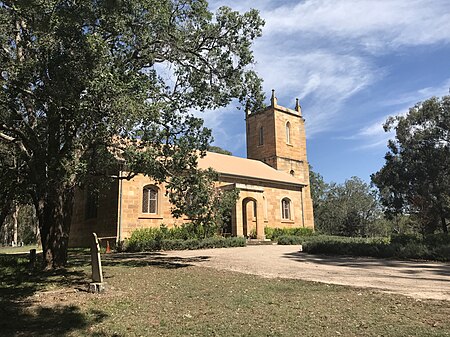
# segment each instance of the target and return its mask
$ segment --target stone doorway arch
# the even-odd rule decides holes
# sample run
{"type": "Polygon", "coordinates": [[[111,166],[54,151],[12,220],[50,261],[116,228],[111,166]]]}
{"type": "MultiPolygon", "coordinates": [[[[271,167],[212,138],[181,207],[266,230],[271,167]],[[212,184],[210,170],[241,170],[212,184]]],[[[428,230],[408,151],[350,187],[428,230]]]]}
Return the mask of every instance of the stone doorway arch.
{"type": "Polygon", "coordinates": [[[239,198],[236,203],[232,213],[232,236],[248,237],[251,233],[253,228],[253,235],[256,231],[256,238],[263,241],[265,237],[264,232],[264,203],[263,199],[264,187],[262,186],[237,183],[233,186],[239,190],[239,198]]]}
{"type": "Polygon", "coordinates": [[[251,197],[247,197],[242,200],[242,216],[243,232],[243,236],[249,238],[256,238],[258,231],[258,203],[256,199],[251,197]]]}

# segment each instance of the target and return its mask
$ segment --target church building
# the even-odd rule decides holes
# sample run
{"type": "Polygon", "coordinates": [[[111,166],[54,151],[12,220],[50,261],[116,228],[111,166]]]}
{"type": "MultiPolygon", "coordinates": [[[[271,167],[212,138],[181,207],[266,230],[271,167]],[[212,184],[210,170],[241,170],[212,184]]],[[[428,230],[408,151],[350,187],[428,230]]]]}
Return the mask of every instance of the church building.
{"type": "MultiPolygon", "coordinates": [[[[264,239],[264,227],[301,227],[314,228],[313,209],[309,183],[309,167],[307,159],[306,146],[305,123],[299,103],[297,98],[294,110],[278,105],[274,91],[272,91],[271,104],[263,110],[253,112],[247,111],[245,116],[246,124],[247,158],[243,158],[210,152],[204,157],[199,159],[199,168],[206,169],[210,167],[219,173],[218,188],[239,188],[239,197],[232,211],[231,235],[248,237],[255,234],[258,239],[264,239]]],[[[99,237],[114,239],[118,242],[130,237],[133,231],[140,228],[179,225],[188,220],[172,218],[170,201],[165,196],[165,186],[156,184],[148,177],[140,174],[129,180],[119,180],[105,193],[101,194],[94,204],[86,191],[76,191],[69,246],[88,246],[91,239],[92,232],[96,232],[99,237]]]]}

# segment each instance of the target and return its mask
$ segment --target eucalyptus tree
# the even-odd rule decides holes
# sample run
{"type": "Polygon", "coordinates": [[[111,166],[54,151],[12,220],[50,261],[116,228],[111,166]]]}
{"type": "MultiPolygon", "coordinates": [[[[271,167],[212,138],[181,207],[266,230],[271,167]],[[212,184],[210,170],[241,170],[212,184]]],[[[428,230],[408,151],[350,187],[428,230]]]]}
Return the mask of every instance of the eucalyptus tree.
{"type": "Polygon", "coordinates": [[[403,116],[390,117],[384,125],[386,131],[395,130],[395,139],[389,141],[388,146],[389,150],[385,156],[385,165],[376,173],[372,175],[372,180],[379,189],[387,215],[406,214],[420,220],[423,232],[433,232],[438,229],[448,233],[448,221],[450,217],[450,96],[445,96],[441,98],[433,97],[412,107],[407,115],[403,116]]]}
{"type": "MultiPolygon", "coordinates": [[[[242,14],[223,6],[214,14],[209,11],[207,2],[202,0],[14,0],[0,0],[0,143],[15,153],[23,168],[21,173],[22,185],[34,204],[38,218],[46,268],[60,267],[66,263],[74,190],[92,177],[129,178],[140,171],[163,183],[196,167],[198,156],[203,154],[211,140],[211,133],[192,112],[224,106],[234,99],[254,107],[262,103],[261,81],[252,69],[253,59],[251,48],[253,40],[260,36],[263,23],[255,9],[242,14]],[[118,164],[129,173],[124,177],[116,177],[118,164]]],[[[1,176],[2,186],[6,186],[7,176],[1,176]]]]}
{"type": "Polygon", "coordinates": [[[327,234],[349,236],[363,236],[386,235],[387,231],[382,224],[382,215],[377,197],[375,193],[368,184],[357,177],[353,177],[347,180],[343,184],[329,183],[325,183],[320,175],[315,173],[313,181],[311,183],[313,192],[315,224],[318,231],[327,234]],[[316,182],[316,187],[313,187],[314,182],[316,182]]]}

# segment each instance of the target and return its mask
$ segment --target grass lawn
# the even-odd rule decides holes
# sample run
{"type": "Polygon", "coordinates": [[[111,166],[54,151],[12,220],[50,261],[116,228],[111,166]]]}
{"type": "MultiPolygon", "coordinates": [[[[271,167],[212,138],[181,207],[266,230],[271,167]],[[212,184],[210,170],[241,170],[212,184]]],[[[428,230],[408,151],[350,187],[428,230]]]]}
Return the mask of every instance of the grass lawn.
{"type": "Polygon", "coordinates": [[[38,253],[40,251],[42,251],[42,249],[36,245],[27,245],[25,246],[20,247],[16,247],[4,246],[5,247],[0,246],[0,254],[11,254],[26,253],[30,251],[32,249],[37,249],[38,253]]]}
{"type": "Polygon", "coordinates": [[[450,302],[412,299],[399,295],[385,294],[367,290],[295,280],[274,279],[191,266],[188,260],[177,260],[158,253],[150,254],[119,254],[103,255],[104,273],[108,291],[103,294],[89,294],[82,290],[89,281],[90,268],[88,264],[89,256],[84,250],[71,253],[71,265],[65,270],[47,273],[29,270],[25,256],[0,255],[0,336],[296,336],[450,336],[450,302]]]}

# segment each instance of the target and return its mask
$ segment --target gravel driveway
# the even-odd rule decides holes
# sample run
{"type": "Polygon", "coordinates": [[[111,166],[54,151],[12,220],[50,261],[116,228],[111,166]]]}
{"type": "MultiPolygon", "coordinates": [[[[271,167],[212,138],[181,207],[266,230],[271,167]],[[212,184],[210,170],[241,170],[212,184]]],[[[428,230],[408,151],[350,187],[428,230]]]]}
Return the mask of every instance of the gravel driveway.
{"type": "Polygon", "coordinates": [[[417,262],[368,258],[342,257],[311,255],[299,252],[299,246],[287,246],[270,245],[266,246],[251,246],[239,248],[212,249],[192,251],[174,251],[162,253],[165,257],[182,262],[185,259],[195,265],[258,275],[271,278],[290,278],[367,288],[373,288],[388,292],[398,293],[416,298],[429,299],[450,300],[450,264],[433,262],[417,262]]]}

